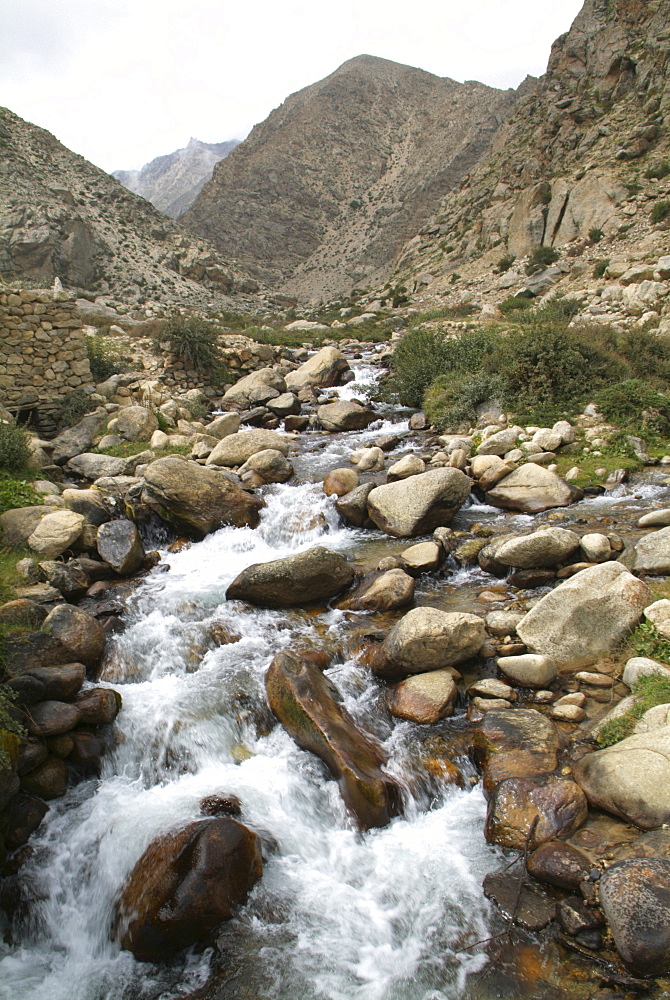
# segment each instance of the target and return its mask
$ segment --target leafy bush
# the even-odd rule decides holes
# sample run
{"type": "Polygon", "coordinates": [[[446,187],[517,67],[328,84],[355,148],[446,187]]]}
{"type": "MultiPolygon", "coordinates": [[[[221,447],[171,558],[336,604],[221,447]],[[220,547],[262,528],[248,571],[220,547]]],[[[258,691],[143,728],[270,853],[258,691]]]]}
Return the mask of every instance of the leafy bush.
{"type": "Polygon", "coordinates": [[[526,267],[526,274],[529,276],[550,266],[559,259],[559,253],[555,248],[547,246],[542,246],[533,251],[526,267]]]}
{"type": "Polygon", "coordinates": [[[670,201],[665,200],[656,202],[650,215],[652,223],[657,224],[666,220],[670,214],[670,201]]]}
{"type": "Polygon", "coordinates": [[[532,298],[527,295],[520,294],[508,298],[498,305],[504,315],[507,315],[524,310],[528,310],[532,305],[532,298]]]}
{"type": "Polygon", "coordinates": [[[84,416],[95,408],[95,403],[82,389],[76,389],[59,398],[56,410],[54,415],[59,429],[70,427],[77,423],[84,416]]]}
{"type": "Polygon", "coordinates": [[[589,232],[589,238],[592,243],[596,243],[600,242],[604,238],[604,234],[603,230],[597,227],[592,227],[589,232]]]}
{"type": "Polygon", "coordinates": [[[488,400],[495,399],[499,392],[499,382],[496,376],[479,371],[474,374],[454,374],[447,376],[440,376],[428,389],[424,397],[423,406],[430,423],[440,430],[454,428],[465,422],[474,422],[476,415],[476,408],[488,400]]]}
{"type": "Polygon", "coordinates": [[[129,362],[121,353],[116,346],[108,343],[99,331],[94,335],[86,337],[86,348],[92,375],[96,382],[103,382],[115,374],[119,374],[128,368],[129,362]]]}
{"type": "MultiPolygon", "coordinates": [[[[18,479],[6,473],[0,472],[0,515],[8,510],[20,507],[37,505],[41,504],[41,499],[26,480],[18,479]]],[[[0,569],[2,568],[0,561],[0,569]]]]}
{"type": "Polygon", "coordinates": [[[19,472],[26,467],[30,456],[30,452],[27,441],[27,435],[25,430],[15,425],[7,423],[0,423],[0,469],[13,473],[19,472]]]}
{"type": "Polygon", "coordinates": [[[159,350],[159,343],[166,342],[172,354],[188,366],[201,371],[217,369],[222,365],[218,347],[218,331],[216,326],[208,321],[196,316],[175,316],[170,319],[154,343],[159,350]]]}
{"type": "Polygon", "coordinates": [[[645,657],[659,661],[670,665],[670,641],[661,636],[655,626],[646,620],[640,624],[633,634],[631,642],[635,655],[645,657]]]}
{"type": "Polygon", "coordinates": [[[637,379],[630,379],[601,389],[595,397],[596,405],[605,418],[632,431],[643,433],[648,432],[664,437],[670,436],[670,398],[657,392],[644,381],[637,379]]]}
{"type": "Polygon", "coordinates": [[[648,710],[659,705],[670,704],[670,682],[667,678],[655,675],[640,677],[633,685],[632,692],[636,698],[634,705],[625,714],[606,723],[602,727],[597,738],[599,745],[605,747],[612,745],[632,734],[636,724],[648,710]]]}
{"type": "Polygon", "coordinates": [[[513,255],[508,253],[503,256],[499,260],[497,264],[497,269],[499,273],[503,273],[508,271],[512,266],[516,260],[516,257],[513,255]]]}
{"type": "Polygon", "coordinates": [[[611,261],[610,257],[605,259],[601,259],[597,261],[594,266],[593,275],[594,278],[603,278],[609,265],[611,261]]]}
{"type": "Polygon", "coordinates": [[[663,179],[670,174],[670,162],[667,160],[663,160],[658,164],[650,166],[644,173],[644,177],[647,179],[663,179]]]}

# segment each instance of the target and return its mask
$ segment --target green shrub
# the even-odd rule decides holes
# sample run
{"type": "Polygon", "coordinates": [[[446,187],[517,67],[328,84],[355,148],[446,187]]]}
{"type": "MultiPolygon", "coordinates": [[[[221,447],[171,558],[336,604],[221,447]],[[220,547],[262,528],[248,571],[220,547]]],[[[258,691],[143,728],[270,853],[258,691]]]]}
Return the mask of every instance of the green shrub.
{"type": "Polygon", "coordinates": [[[651,335],[641,330],[629,330],[622,333],[611,335],[604,333],[603,338],[611,345],[611,349],[623,359],[630,368],[632,377],[643,378],[658,388],[664,388],[670,384],[670,342],[665,338],[651,335]]]}
{"type": "Polygon", "coordinates": [[[530,309],[532,305],[532,297],[528,295],[520,294],[508,298],[498,305],[505,316],[509,314],[530,309]]]}
{"type": "Polygon", "coordinates": [[[71,427],[94,409],[96,405],[82,389],[75,389],[59,398],[54,416],[59,429],[71,427]]]}
{"type": "MultiPolygon", "coordinates": [[[[28,481],[16,478],[7,473],[0,472],[0,515],[8,510],[20,507],[40,505],[41,499],[31,486],[28,481]]],[[[3,568],[0,560],[0,570],[3,568]]]]}
{"type": "Polygon", "coordinates": [[[647,179],[663,179],[670,174],[670,162],[664,159],[661,163],[651,166],[645,171],[644,176],[647,179]]]}
{"type": "Polygon", "coordinates": [[[462,423],[475,421],[476,415],[476,408],[485,402],[497,398],[499,386],[497,377],[480,371],[473,374],[454,374],[441,376],[428,388],[423,401],[423,407],[431,424],[442,430],[458,427],[462,423]]]}
{"type": "Polygon", "coordinates": [[[159,343],[167,342],[170,352],[187,366],[202,371],[220,368],[222,364],[218,347],[218,328],[208,321],[196,316],[175,316],[168,321],[163,331],[153,343],[159,351],[159,343]]]}
{"type": "Polygon", "coordinates": [[[508,271],[512,266],[516,260],[516,257],[514,255],[507,253],[500,258],[497,264],[497,269],[499,273],[503,273],[508,271]]]}
{"type": "Polygon", "coordinates": [[[595,396],[595,402],[605,419],[631,431],[641,433],[650,432],[655,435],[665,437],[670,436],[670,398],[657,392],[644,381],[637,379],[630,379],[613,385],[602,388],[595,396]]]}
{"type": "Polygon", "coordinates": [[[652,223],[657,224],[666,220],[670,214],[670,201],[665,200],[656,202],[650,215],[652,223]]]}
{"type": "Polygon", "coordinates": [[[97,382],[103,382],[115,374],[119,374],[129,368],[129,360],[123,356],[117,347],[107,342],[101,333],[97,333],[86,337],[86,348],[93,379],[97,382]]]}
{"type": "Polygon", "coordinates": [[[597,227],[592,227],[589,232],[589,238],[592,243],[596,243],[600,242],[604,238],[604,234],[603,230],[597,227]]]}
{"type": "Polygon", "coordinates": [[[555,263],[559,258],[559,253],[555,248],[547,246],[541,246],[532,252],[528,263],[526,267],[526,274],[530,276],[535,273],[545,269],[555,263]]]}
{"type": "Polygon", "coordinates": [[[670,682],[667,678],[656,675],[642,676],[633,684],[632,692],[636,699],[634,705],[626,713],[619,717],[611,720],[603,725],[596,739],[601,747],[610,746],[632,734],[636,724],[648,710],[659,705],[670,704],[670,682]]]}
{"type": "Polygon", "coordinates": [[[10,768],[12,756],[18,748],[18,740],[28,734],[22,725],[14,720],[10,713],[16,701],[16,696],[10,688],[0,685],[0,770],[10,768]]]}
{"type": "Polygon", "coordinates": [[[603,278],[608,267],[611,261],[610,257],[605,259],[601,259],[597,261],[594,266],[593,273],[593,278],[603,278]]]}
{"type": "Polygon", "coordinates": [[[655,626],[646,620],[639,625],[633,634],[631,642],[635,655],[645,657],[659,661],[670,665],[670,641],[661,636],[655,626]]]}
{"type": "Polygon", "coordinates": [[[356,210],[360,209],[364,203],[357,199],[350,200],[349,206],[351,209],[356,210]]]}
{"type": "Polygon", "coordinates": [[[25,468],[30,457],[30,452],[27,440],[27,434],[25,430],[15,425],[7,423],[0,423],[0,470],[12,473],[19,472],[25,468]]]}

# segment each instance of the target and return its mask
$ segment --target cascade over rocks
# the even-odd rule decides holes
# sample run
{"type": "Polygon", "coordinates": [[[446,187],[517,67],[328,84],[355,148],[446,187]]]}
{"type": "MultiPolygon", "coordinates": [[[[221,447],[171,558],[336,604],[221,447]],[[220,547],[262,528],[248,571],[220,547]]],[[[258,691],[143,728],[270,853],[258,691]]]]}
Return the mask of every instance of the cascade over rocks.
{"type": "Polygon", "coordinates": [[[213,469],[204,468],[178,456],[171,456],[151,462],[145,471],[141,500],[161,517],[189,535],[201,537],[226,525],[256,527],[259,522],[259,512],[265,505],[263,500],[250,494],[213,469]]]}
{"type": "Polygon", "coordinates": [[[390,535],[403,538],[412,537],[429,532],[438,527],[448,525],[470,494],[471,481],[461,470],[445,468],[414,475],[409,478],[375,488],[368,496],[368,515],[378,528],[390,535]]]}
{"type": "Polygon", "coordinates": [[[150,844],[129,875],[117,907],[115,934],[124,949],[130,950],[140,961],[161,962],[171,958],[175,953],[198,942],[204,942],[219,925],[233,916],[236,907],[244,903],[252,887],[262,875],[261,843],[257,834],[231,817],[198,820],[177,832],[158,838],[150,844]]]}
{"type": "Polygon", "coordinates": [[[360,731],[334,699],[327,681],[320,668],[306,656],[283,650],[274,657],[266,677],[266,689],[270,708],[301,748],[313,752],[324,761],[339,784],[344,800],[356,817],[362,829],[385,826],[399,810],[400,798],[398,786],[381,769],[385,761],[382,751],[372,738],[360,731]]]}
{"type": "Polygon", "coordinates": [[[227,600],[241,600],[264,607],[290,607],[330,599],[350,585],[354,577],[354,569],[343,556],[320,545],[298,554],[263,563],[254,564],[243,570],[229,586],[226,593],[227,600]]]}

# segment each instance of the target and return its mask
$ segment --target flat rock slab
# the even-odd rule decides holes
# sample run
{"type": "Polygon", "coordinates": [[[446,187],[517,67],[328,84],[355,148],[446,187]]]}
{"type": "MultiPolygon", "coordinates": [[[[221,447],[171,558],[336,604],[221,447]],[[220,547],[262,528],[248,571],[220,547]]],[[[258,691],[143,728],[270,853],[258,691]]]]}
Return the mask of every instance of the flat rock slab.
{"type": "Polygon", "coordinates": [[[485,876],[483,886],[486,897],[494,901],[505,917],[521,927],[531,931],[539,931],[548,925],[555,916],[556,905],[541,888],[533,886],[523,886],[520,893],[518,876],[510,873],[490,873],[485,876]]]}
{"type": "Polygon", "coordinates": [[[254,564],[243,570],[227,589],[226,596],[227,600],[241,600],[263,607],[287,607],[298,606],[328,599],[340,593],[351,584],[354,578],[354,569],[341,554],[318,546],[301,553],[265,563],[254,564]]]}
{"type": "Polygon", "coordinates": [[[225,436],[214,448],[207,459],[206,464],[210,466],[237,467],[242,465],[259,452],[267,450],[279,451],[283,456],[287,456],[290,446],[290,439],[271,430],[261,429],[246,430],[225,436]]]}
{"type": "Polygon", "coordinates": [[[437,670],[422,674],[416,674],[399,683],[392,689],[389,699],[389,710],[394,717],[421,724],[432,724],[452,714],[458,695],[457,687],[450,670],[437,670]]]}
{"type": "Polygon", "coordinates": [[[532,778],[508,778],[499,783],[492,792],[488,804],[486,827],[487,841],[509,848],[523,850],[527,842],[531,850],[556,837],[568,837],[586,821],[588,810],[586,796],[576,783],[551,775],[532,778]]]}

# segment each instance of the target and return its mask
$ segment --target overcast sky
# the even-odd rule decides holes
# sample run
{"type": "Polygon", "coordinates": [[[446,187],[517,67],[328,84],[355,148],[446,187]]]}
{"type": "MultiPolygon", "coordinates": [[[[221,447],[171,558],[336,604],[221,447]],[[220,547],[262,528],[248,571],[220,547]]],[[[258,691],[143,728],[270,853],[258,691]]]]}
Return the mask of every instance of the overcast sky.
{"type": "Polygon", "coordinates": [[[190,136],[211,142],[243,137],[289,94],[328,75],[344,61],[364,52],[460,80],[475,79],[497,87],[516,86],[527,74],[540,75],[545,69],[552,41],[569,28],[583,0],[384,0],[282,0],[58,0],[2,0],[0,39],[0,104],[55,134],[65,145],[107,170],[136,167],[186,144],[190,136]]]}

